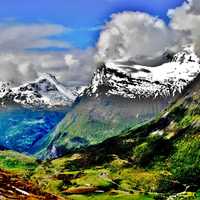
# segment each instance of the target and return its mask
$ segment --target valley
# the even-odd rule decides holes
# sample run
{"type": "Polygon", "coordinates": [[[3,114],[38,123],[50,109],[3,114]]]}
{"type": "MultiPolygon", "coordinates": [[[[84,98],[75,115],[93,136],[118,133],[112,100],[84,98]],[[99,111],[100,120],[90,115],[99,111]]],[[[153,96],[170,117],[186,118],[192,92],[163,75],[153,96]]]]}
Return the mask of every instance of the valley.
{"type": "Polygon", "coordinates": [[[134,0],[59,0],[55,1],[45,0],[7,0],[0,2],[0,200],[200,200],[200,11],[200,0],[168,0],[162,1],[134,0]]]}
{"type": "MultiPolygon", "coordinates": [[[[185,199],[196,200],[200,197],[199,160],[199,146],[200,114],[199,110],[200,100],[200,88],[199,61],[191,47],[185,49],[174,56],[172,60],[161,66],[166,68],[165,76],[162,80],[157,72],[161,69],[156,67],[134,66],[121,67],[125,64],[102,64],[97,69],[88,87],[78,94],[71,106],[63,106],[62,100],[60,106],[53,106],[44,102],[38,107],[23,101],[12,106],[4,102],[0,114],[0,129],[1,133],[0,140],[0,184],[0,190],[2,198],[25,199],[45,199],[100,200],[119,200],[123,199],[140,200],[174,200],[185,199]],[[130,67],[135,69],[130,72],[130,67]],[[192,69],[190,74],[188,68],[192,69]]],[[[28,93],[46,92],[53,91],[63,95],[63,88],[55,86],[55,82],[44,79],[40,79],[23,87],[22,96],[28,87],[28,93]]],[[[29,94],[25,99],[30,98],[29,94]]]]}
{"type": "Polygon", "coordinates": [[[200,117],[199,109],[200,99],[200,76],[198,76],[176,99],[169,107],[162,112],[154,119],[137,128],[128,128],[119,135],[106,140],[101,143],[74,151],[59,158],[50,160],[42,161],[9,151],[0,151],[0,168],[14,174],[22,175],[23,178],[30,181],[33,185],[37,185],[42,191],[67,199],[130,199],[137,200],[150,199],[169,200],[186,199],[199,200],[199,168],[200,164],[199,153],[199,135],[200,125],[199,121],[200,117]]]}
{"type": "Polygon", "coordinates": [[[63,108],[55,110],[45,109],[29,108],[25,108],[18,106],[8,106],[10,107],[5,107],[0,110],[0,133],[1,131],[0,140],[0,145],[7,149],[11,149],[16,151],[25,153],[29,154],[33,154],[40,149],[44,139],[47,134],[54,129],[58,122],[63,118],[67,111],[67,108],[63,108]]]}

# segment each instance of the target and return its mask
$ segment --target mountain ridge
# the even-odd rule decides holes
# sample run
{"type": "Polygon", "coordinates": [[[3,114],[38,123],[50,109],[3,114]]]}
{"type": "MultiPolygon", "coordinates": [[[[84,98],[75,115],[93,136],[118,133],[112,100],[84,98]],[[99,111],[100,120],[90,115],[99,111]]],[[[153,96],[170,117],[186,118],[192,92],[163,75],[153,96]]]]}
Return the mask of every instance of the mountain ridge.
{"type": "Polygon", "coordinates": [[[40,74],[40,77],[38,78],[34,81],[25,83],[21,85],[16,87],[12,87],[9,83],[2,82],[1,84],[0,93],[0,102],[2,105],[11,104],[17,104],[30,107],[47,107],[51,108],[54,107],[58,107],[71,106],[76,98],[76,97],[82,93],[84,87],[66,87],[59,82],[57,80],[53,75],[49,74],[40,74]]]}
{"type": "Polygon", "coordinates": [[[106,63],[100,64],[92,79],[91,83],[86,92],[87,95],[94,95],[98,96],[98,86],[99,88],[100,92],[103,86],[106,91],[103,92],[107,95],[121,95],[121,96],[134,99],[139,98],[155,98],[158,96],[164,97],[167,96],[174,96],[182,91],[185,86],[195,78],[200,71],[200,60],[196,54],[193,45],[188,45],[183,48],[183,50],[174,55],[171,60],[159,66],[149,67],[135,64],[129,65],[132,63],[122,64],[127,62],[121,61],[107,61],[106,63]]]}
{"type": "Polygon", "coordinates": [[[148,67],[133,65],[131,69],[132,73],[127,72],[131,70],[129,65],[128,68],[121,67],[114,64],[106,66],[105,64],[101,64],[95,73],[89,86],[84,91],[82,96],[77,98],[71,110],[67,114],[65,118],[59,123],[53,133],[49,134],[46,150],[42,154],[42,156],[53,157],[60,156],[72,149],[76,149],[84,146],[93,145],[113,136],[120,134],[121,131],[131,126],[137,125],[153,118],[172,101],[175,97],[179,95],[188,84],[196,77],[200,70],[199,58],[194,53],[194,49],[192,46],[188,46],[174,56],[171,62],[169,62],[157,67],[148,67]],[[160,76],[162,72],[163,69],[164,78],[160,76]],[[141,73],[146,76],[145,77],[141,77],[141,73]],[[183,69],[182,73],[179,72],[183,69]]]}
{"type": "MultiPolygon", "coordinates": [[[[188,199],[195,200],[199,199],[200,178],[199,174],[200,170],[200,161],[199,157],[200,153],[200,107],[200,73],[182,92],[173,102],[154,119],[136,128],[133,126],[122,131],[121,134],[105,140],[101,143],[79,149],[75,149],[56,159],[52,159],[42,162],[34,172],[31,177],[32,181],[37,183],[38,179],[42,187],[52,184],[53,182],[58,194],[63,194],[65,198],[76,199],[132,199],[171,200],[188,199]]],[[[51,187],[47,186],[46,191],[51,191],[51,187]]]]}

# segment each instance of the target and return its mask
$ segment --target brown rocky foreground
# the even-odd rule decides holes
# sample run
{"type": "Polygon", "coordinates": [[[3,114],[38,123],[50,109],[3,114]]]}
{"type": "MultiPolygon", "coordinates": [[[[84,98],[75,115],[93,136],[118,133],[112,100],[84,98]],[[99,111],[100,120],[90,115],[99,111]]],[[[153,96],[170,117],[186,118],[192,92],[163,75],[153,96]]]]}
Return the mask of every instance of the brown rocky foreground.
{"type": "Polygon", "coordinates": [[[43,192],[42,192],[36,187],[31,184],[32,183],[26,182],[24,181],[17,176],[14,175],[1,170],[0,171],[0,200],[15,200],[13,199],[20,200],[61,200],[61,198],[54,196],[54,195],[43,192]]]}

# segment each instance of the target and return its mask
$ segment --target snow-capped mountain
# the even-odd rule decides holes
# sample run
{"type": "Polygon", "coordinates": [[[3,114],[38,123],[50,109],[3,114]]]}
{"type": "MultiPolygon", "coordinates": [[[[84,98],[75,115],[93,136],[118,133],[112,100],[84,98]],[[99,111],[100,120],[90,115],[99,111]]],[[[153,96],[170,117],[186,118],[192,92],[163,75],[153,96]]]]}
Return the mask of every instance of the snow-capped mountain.
{"type": "Polygon", "coordinates": [[[174,55],[170,61],[159,66],[153,67],[138,65],[133,62],[126,62],[121,60],[113,61],[109,61],[99,67],[94,75],[90,87],[86,90],[87,95],[95,95],[97,96],[103,92],[104,94],[108,95],[112,95],[123,96],[123,97],[136,99],[147,98],[166,97],[173,96],[182,91],[185,86],[195,78],[200,71],[200,60],[196,54],[192,45],[188,45],[183,48],[183,50],[174,55]]]}
{"type": "Polygon", "coordinates": [[[0,83],[0,100],[1,104],[9,104],[7,103],[14,104],[20,104],[26,106],[48,107],[65,106],[71,106],[71,105],[79,94],[82,92],[84,87],[66,87],[59,82],[57,81],[55,77],[49,74],[42,74],[38,79],[32,82],[29,82],[24,84],[17,87],[12,87],[11,84],[7,83],[0,83]]]}

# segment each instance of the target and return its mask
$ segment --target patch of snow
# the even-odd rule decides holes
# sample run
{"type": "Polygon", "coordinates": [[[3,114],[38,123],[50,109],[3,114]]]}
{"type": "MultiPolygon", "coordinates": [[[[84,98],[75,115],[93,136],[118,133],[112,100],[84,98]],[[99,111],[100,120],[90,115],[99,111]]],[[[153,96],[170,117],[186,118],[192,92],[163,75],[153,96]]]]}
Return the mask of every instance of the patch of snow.
{"type": "Polygon", "coordinates": [[[163,136],[164,132],[163,130],[158,130],[153,132],[149,135],[154,136],[163,136]]]}

